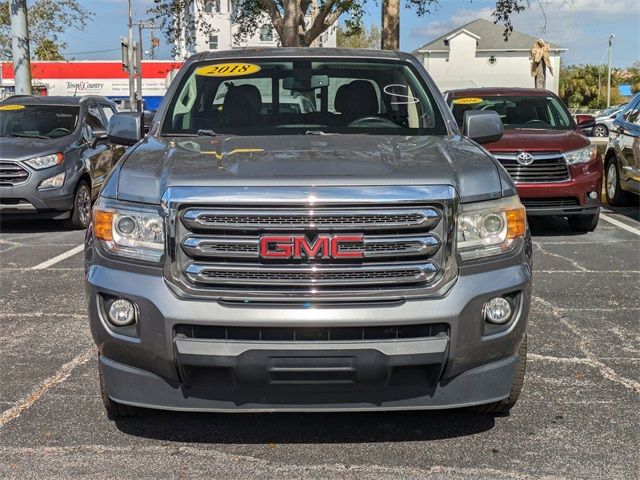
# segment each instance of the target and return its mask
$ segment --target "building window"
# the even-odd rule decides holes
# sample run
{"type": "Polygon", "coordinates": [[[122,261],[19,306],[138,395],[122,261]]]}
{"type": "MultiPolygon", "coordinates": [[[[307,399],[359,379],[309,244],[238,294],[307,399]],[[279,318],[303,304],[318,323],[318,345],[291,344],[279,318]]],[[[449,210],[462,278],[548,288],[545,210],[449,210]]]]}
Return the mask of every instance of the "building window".
{"type": "Polygon", "coordinates": [[[260,31],[260,41],[266,42],[270,42],[273,41],[273,31],[272,26],[268,24],[265,24],[261,26],[260,31]]]}
{"type": "Polygon", "coordinates": [[[218,35],[210,35],[209,38],[209,50],[217,50],[218,48],[218,35]]]}
{"type": "Polygon", "coordinates": [[[206,0],[204,9],[206,13],[220,13],[221,11],[221,4],[220,0],[206,0]]]}
{"type": "Polygon", "coordinates": [[[497,62],[497,58],[493,55],[488,58],[488,63],[491,65],[495,65],[497,62]]]}

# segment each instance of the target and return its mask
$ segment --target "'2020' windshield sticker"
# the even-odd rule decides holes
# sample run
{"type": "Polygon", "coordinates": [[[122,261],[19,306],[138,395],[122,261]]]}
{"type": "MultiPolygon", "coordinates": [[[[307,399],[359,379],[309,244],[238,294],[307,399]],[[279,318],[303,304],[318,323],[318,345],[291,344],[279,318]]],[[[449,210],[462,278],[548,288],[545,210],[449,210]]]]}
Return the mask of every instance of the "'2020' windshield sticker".
{"type": "Polygon", "coordinates": [[[222,77],[239,76],[250,75],[259,72],[261,68],[259,65],[242,63],[225,63],[221,64],[217,64],[200,67],[195,70],[195,74],[199,76],[214,77],[222,77]]]}
{"type": "Polygon", "coordinates": [[[483,102],[483,98],[457,98],[453,100],[453,104],[464,105],[478,104],[483,102]]]}
{"type": "Polygon", "coordinates": [[[25,106],[23,105],[4,105],[0,106],[0,111],[10,111],[21,110],[25,108],[25,106]]]}

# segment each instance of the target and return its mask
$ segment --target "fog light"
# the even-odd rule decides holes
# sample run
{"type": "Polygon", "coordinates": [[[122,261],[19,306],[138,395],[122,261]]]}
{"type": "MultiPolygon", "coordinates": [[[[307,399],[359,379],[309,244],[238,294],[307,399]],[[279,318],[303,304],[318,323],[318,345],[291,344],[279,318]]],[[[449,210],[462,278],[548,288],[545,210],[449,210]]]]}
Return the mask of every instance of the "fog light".
{"type": "Polygon", "coordinates": [[[64,184],[65,176],[65,172],[61,172],[61,173],[46,179],[41,182],[37,188],[39,190],[48,189],[61,188],[64,184]]]}
{"type": "Polygon", "coordinates": [[[484,317],[486,321],[497,324],[504,324],[511,318],[512,310],[510,302],[504,298],[500,297],[495,297],[486,302],[483,308],[484,317]]]}
{"type": "Polygon", "coordinates": [[[136,311],[135,306],[133,303],[123,299],[117,299],[110,304],[108,311],[109,321],[116,326],[124,326],[129,325],[135,322],[136,311]]]}
{"type": "Polygon", "coordinates": [[[588,193],[588,196],[589,198],[594,200],[597,199],[598,195],[597,192],[593,191],[592,191],[588,193]]]}

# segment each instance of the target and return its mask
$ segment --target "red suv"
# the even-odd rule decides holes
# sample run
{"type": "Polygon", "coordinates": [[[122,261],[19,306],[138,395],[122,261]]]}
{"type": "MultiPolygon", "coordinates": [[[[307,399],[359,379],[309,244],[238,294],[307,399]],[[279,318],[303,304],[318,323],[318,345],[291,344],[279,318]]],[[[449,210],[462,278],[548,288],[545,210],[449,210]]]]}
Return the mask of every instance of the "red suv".
{"type": "Polygon", "coordinates": [[[521,88],[473,88],[448,91],[444,96],[464,134],[465,112],[475,110],[491,110],[498,113],[504,125],[504,135],[499,141],[483,144],[506,169],[516,184],[521,201],[525,205],[528,215],[548,215],[567,216],[571,230],[585,232],[594,230],[598,224],[603,170],[601,155],[580,130],[592,127],[595,122],[593,117],[581,116],[577,124],[560,99],[550,91],[521,88]]]}

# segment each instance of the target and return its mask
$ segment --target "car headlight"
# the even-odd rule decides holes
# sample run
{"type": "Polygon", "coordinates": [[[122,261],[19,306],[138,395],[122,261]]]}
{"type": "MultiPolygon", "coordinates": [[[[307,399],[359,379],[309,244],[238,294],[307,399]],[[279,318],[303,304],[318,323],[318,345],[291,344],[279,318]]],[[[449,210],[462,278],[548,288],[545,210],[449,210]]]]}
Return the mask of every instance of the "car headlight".
{"type": "Polygon", "coordinates": [[[64,155],[61,153],[56,153],[54,154],[46,155],[32,158],[25,161],[26,164],[35,169],[39,170],[52,167],[57,165],[61,163],[64,159],[64,155]]]}
{"type": "Polygon", "coordinates": [[[164,222],[159,210],[126,206],[111,208],[103,206],[99,201],[93,209],[93,228],[95,238],[108,253],[115,255],[144,261],[159,262],[164,252],[164,222]]]}
{"type": "Polygon", "coordinates": [[[588,162],[596,158],[598,151],[596,146],[592,145],[573,151],[567,152],[563,154],[567,164],[571,165],[588,162]]]}
{"type": "Polygon", "coordinates": [[[60,173],[55,175],[44,180],[38,185],[37,189],[40,190],[48,189],[61,188],[64,184],[65,179],[66,175],[64,171],[60,173]]]}
{"type": "Polygon", "coordinates": [[[458,216],[457,231],[457,249],[463,261],[506,253],[513,249],[518,239],[524,237],[526,230],[526,214],[525,209],[516,195],[504,199],[462,205],[462,213],[458,216]]]}

